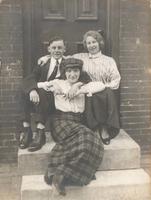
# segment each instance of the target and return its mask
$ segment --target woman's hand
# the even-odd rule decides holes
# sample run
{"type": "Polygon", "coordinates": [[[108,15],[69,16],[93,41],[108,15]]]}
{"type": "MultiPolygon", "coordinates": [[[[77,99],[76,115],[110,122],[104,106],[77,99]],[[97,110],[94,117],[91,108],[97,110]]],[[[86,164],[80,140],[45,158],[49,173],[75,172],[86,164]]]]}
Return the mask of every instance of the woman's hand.
{"type": "Polygon", "coordinates": [[[77,96],[81,94],[87,94],[88,92],[87,88],[84,86],[82,87],[78,90],[76,94],[77,96]]]}
{"type": "Polygon", "coordinates": [[[54,94],[55,95],[60,95],[64,94],[61,87],[55,82],[53,82],[53,84],[51,86],[51,90],[54,94]]]}
{"type": "Polygon", "coordinates": [[[70,100],[74,98],[76,95],[77,97],[77,93],[79,89],[80,89],[83,84],[82,82],[78,82],[78,83],[73,84],[71,88],[67,94],[66,93],[66,98],[68,98],[70,100]]]}

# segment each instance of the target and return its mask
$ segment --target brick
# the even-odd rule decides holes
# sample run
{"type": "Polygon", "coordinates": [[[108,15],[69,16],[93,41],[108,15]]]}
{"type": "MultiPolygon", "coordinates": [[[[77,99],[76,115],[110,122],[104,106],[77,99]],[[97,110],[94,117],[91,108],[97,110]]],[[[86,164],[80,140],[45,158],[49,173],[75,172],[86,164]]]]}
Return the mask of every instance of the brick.
{"type": "Polygon", "coordinates": [[[126,105],[122,105],[121,104],[120,109],[121,113],[123,111],[136,111],[149,110],[150,109],[150,105],[134,105],[132,104],[128,106],[126,105]]]}
{"type": "Polygon", "coordinates": [[[139,122],[145,121],[149,123],[150,121],[150,116],[145,116],[141,117],[143,116],[140,116],[136,117],[126,117],[124,118],[123,116],[122,120],[126,123],[134,122],[132,123],[136,122],[134,123],[141,123],[139,122]]]}
{"type": "Polygon", "coordinates": [[[14,135],[12,134],[0,134],[0,140],[3,140],[1,139],[6,140],[10,140],[14,139],[14,135]]]}
{"type": "Polygon", "coordinates": [[[4,153],[8,153],[12,152],[16,153],[17,152],[17,148],[15,147],[0,147],[0,154],[4,153]]]}
{"type": "MultiPolygon", "coordinates": [[[[16,126],[10,127],[6,127],[2,126],[4,127],[0,127],[0,132],[5,132],[7,134],[13,132],[15,133],[16,131],[16,126]]],[[[9,141],[9,138],[8,139],[9,141]]]]}
{"type": "Polygon", "coordinates": [[[2,153],[4,154],[0,154],[0,157],[1,163],[16,163],[17,161],[17,154],[16,153],[12,153],[6,154],[2,153]]]}
{"type": "Polygon", "coordinates": [[[144,128],[150,125],[147,123],[124,123],[123,121],[122,126],[122,128],[126,130],[129,129],[134,129],[141,128],[139,129],[144,128]]]}

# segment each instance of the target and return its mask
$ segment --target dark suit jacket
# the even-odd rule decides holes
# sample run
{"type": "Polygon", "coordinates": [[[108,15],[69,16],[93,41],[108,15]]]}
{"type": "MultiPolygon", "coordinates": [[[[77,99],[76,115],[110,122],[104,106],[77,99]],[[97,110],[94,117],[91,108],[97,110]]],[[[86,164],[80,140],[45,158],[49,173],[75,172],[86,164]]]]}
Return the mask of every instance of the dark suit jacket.
{"type": "MultiPolygon", "coordinates": [[[[47,61],[47,63],[41,66],[39,66],[39,65],[34,68],[33,72],[24,79],[22,84],[22,88],[25,93],[29,93],[30,91],[34,89],[38,89],[37,84],[39,82],[43,82],[47,81],[47,76],[50,64],[51,58],[47,61]]],[[[60,66],[59,68],[61,73],[63,66],[63,65],[61,61],[60,66]]],[[[63,57],[62,61],[65,59],[63,57]]]]}

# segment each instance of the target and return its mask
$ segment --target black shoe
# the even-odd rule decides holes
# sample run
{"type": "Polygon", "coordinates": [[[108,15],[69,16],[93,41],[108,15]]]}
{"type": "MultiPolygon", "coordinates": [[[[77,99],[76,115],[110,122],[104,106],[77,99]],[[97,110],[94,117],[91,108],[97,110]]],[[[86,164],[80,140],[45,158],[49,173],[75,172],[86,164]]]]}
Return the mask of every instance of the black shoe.
{"type": "Polygon", "coordinates": [[[52,185],[53,175],[55,175],[51,173],[47,170],[44,176],[44,180],[48,185],[52,185]]]}
{"type": "Polygon", "coordinates": [[[28,149],[28,151],[32,152],[35,151],[36,151],[42,148],[42,147],[46,142],[46,138],[45,134],[44,129],[37,129],[35,136],[33,139],[33,140],[28,149]]]}
{"type": "Polygon", "coordinates": [[[22,128],[24,129],[22,133],[21,131],[19,143],[19,147],[20,149],[24,149],[28,147],[32,140],[32,132],[31,127],[26,127],[22,128]]]}
{"type": "Polygon", "coordinates": [[[60,195],[65,196],[66,194],[64,183],[64,176],[62,175],[54,175],[53,178],[52,183],[57,191],[60,195]]]}
{"type": "Polygon", "coordinates": [[[110,137],[106,138],[101,138],[103,143],[103,144],[108,145],[110,144],[110,139],[111,141],[110,137]]]}
{"type": "Polygon", "coordinates": [[[107,131],[109,134],[111,139],[115,138],[119,133],[120,132],[120,128],[109,127],[108,126],[107,131]]]}
{"type": "Polygon", "coordinates": [[[108,145],[110,144],[110,140],[111,140],[110,136],[106,128],[101,128],[103,127],[99,128],[99,134],[103,143],[103,144],[108,145]],[[103,131],[106,131],[108,136],[103,136],[103,131]]]}

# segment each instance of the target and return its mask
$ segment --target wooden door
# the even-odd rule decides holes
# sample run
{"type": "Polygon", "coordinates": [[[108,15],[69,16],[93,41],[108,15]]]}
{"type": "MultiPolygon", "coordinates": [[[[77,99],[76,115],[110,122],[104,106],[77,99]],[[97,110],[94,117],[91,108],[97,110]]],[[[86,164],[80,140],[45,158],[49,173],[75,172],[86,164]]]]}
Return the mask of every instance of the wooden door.
{"type": "Polygon", "coordinates": [[[106,55],[112,55],[118,63],[118,52],[119,20],[119,0],[22,0],[23,4],[23,17],[24,49],[24,74],[26,75],[31,72],[32,68],[37,63],[37,58],[41,56],[46,54],[46,47],[50,38],[55,35],[60,35],[68,42],[66,54],[70,54],[78,52],[83,51],[82,41],[82,37],[85,32],[89,30],[99,30],[103,31],[104,36],[106,45],[104,50],[106,55]]]}

